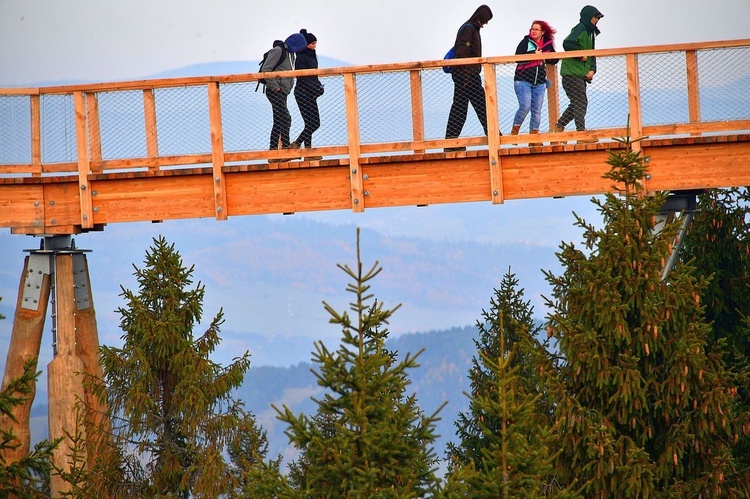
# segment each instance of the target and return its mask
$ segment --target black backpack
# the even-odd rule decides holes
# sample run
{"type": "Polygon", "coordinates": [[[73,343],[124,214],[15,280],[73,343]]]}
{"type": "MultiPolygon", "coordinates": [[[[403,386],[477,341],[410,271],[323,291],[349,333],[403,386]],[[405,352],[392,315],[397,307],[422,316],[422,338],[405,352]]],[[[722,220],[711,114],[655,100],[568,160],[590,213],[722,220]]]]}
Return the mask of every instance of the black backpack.
{"type": "MultiPolygon", "coordinates": [[[[287,56],[287,53],[284,42],[280,40],[275,40],[273,43],[273,48],[280,46],[282,50],[282,53],[277,64],[273,67],[271,71],[276,71],[278,68],[284,61],[287,56]]],[[[269,50],[263,54],[262,59],[259,64],[259,71],[263,66],[271,50],[269,50]]],[[[256,93],[261,84],[264,84],[263,93],[265,92],[266,79],[259,79],[255,89],[256,93]]]]}

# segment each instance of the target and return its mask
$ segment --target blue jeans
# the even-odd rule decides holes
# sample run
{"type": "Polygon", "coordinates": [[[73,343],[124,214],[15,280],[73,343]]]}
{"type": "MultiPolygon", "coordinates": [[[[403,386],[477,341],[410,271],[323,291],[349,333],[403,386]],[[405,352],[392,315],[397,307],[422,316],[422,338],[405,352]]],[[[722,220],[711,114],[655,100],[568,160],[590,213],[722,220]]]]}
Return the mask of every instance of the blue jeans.
{"type": "Polygon", "coordinates": [[[519,104],[513,123],[515,125],[521,125],[531,110],[530,130],[539,130],[541,119],[541,113],[546,87],[545,82],[535,85],[529,82],[523,81],[514,81],[514,88],[519,104]]]}

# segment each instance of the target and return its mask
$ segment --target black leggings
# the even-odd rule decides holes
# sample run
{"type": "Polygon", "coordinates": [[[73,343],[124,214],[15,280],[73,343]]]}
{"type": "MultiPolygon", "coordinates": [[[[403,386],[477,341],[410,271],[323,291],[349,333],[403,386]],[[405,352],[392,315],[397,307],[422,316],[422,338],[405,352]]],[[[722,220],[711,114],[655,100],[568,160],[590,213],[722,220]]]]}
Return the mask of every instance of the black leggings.
{"type": "Polygon", "coordinates": [[[587,97],[586,78],[578,76],[562,76],[562,86],[570,102],[568,106],[558,120],[558,124],[563,128],[574,119],[576,130],[581,131],[586,129],[586,116],[588,101],[587,97]]]}
{"type": "Polygon", "coordinates": [[[312,147],[311,139],[313,134],[320,126],[320,115],[316,97],[307,92],[301,91],[295,93],[295,99],[304,123],[304,128],[295,142],[301,147],[312,147]]]}
{"type": "Polygon", "coordinates": [[[287,95],[282,91],[271,91],[267,89],[266,95],[272,107],[273,119],[273,123],[270,136],[270,150],[278,149],[280,139],[283,148],[289,147],[290,141],[291,115],[287,106],[287,95]]]}
{"type": "Polygon", "coordinates": [[[452,78],[454,83],[454,94],[447,125],[445,138],[456,138],[460,135],[466,120],[468,111],[468,104],[471,103],[484,130],[485,136],[487,133],[487,123],[485,94],[480,75],[478,74],[452,74],[452,78]]]}

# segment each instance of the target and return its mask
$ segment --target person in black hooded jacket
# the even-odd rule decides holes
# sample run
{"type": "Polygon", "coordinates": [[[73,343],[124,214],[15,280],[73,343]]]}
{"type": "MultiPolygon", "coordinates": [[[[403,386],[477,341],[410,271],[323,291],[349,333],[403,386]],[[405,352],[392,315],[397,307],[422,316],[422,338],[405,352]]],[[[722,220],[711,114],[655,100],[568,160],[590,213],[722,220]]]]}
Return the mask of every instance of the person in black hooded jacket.
{"type": "MultiPolygon", "coordinates": [[[[318,76],[300,76],[293,92],[304,123],[304,128],[294,143],[298,147],[312,147],[312,135],[320,126],[320,115],[317,100],[324,93],[324,88],[318,76]]],[[[305,28],[299,31],[304,35],[307,42],[307,47],[296,55],[295,69],[299,70],[308,69],[318,69],[318,63],[316,51],[317,38],[312,33],[308,33],[305,28]]],[[[321,156],[307,156],[305,160],[321,160],[321,156]]]]}
{"type": "MultiPolygon", "coordinates": [[[[471,103],[483,128],[486,136],[487,132],[487,124],[485,94],[480,74],[482,66],[476,65],[453,66],[451,74],[454,85],[454,94],[446,129],[445,138],[456,138],[460,135],[467,117],[469,101],[471,103]]],[[[455,58],[473,58],[482,56],[482,47],[480,30],[493,16],[491,9],[486,5],[481,5],[474,13],[469,20],[462,25],[457,34],[454,46],[455,58]]],[[[446,152],[461,150],[466,148],[446,148],[446,152]]]]}

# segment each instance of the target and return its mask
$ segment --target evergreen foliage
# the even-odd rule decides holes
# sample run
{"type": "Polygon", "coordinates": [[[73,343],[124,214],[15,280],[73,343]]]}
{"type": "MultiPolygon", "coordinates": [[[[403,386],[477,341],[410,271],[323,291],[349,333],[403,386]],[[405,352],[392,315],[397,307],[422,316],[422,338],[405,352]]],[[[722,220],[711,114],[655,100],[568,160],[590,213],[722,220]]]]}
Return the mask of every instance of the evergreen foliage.
{"type": "Polygon", "coordinates": [[[554,438],[551,404],[545,390],[543,373],[551,368],[545,345],[536,338],[542,328],[533,321],[533,307],[526,301],[514,275],[509,270],[490,302],[490,311],[482,310],[482,320],[477,321],[478,339],[474,340],[478,355],[473,357],[469,374],[471,389],[469,412],[459,414],[455,424],[460,443],[448,445],[449,474],[448,495],[470,497],[534,497],[544,494],[553,472],[552,442],[554,438]]]}
{"type": "MultiPolygon", "coordinates": [[[[45,440],[36,444],[29,455],[13,463],[7,463],[5,451],[17,448],[20,444],[14,432],[5,428],[0,428],[0,497],[8,497],[12,494],[16,497],[23,499],[48,497],[49,476],[52,469],[51,459],[53,450],[58,446],[59,440],[52,442],[45,440]]],[[[24,372],[22,376],[9,382],[0,392],[0,417],[15,420],[12,410],[16,406],[22,404],[32,391],[32,387],[41,372],[36,372],[37,359],[32,359],[24,365],[24,372]]]]}
{"type": "Polygon", "coordinates": [[[678,227],[669,223],[660,231],[655,231],[655,217],[665,200],[665,194],[645,197],[640,184],[647,170],[641,153],[633,151],[629,139],[624,140],[628,148],[610,152],[608,164],[612,167],[606,176],[614,182],[617,194],[606,194],[604,201],[594,200],[603,216],[604,227],[599,230],[577,217],[576,225],[584,229],[585,249],[563,243],[558,257],[565,271],[560,277],[547,272],[553,299],[549,299],[548,332],[559,340],[559,350],[564,362],[560,367],[560,389],[555,413],[561,428],[559,465],[566,470],[567,481],[586,497],[632,497],[641,496],[708,497],[747,494],[746,485],[737,480],[738,465],[731,451],[740,430],[735,405],[736,389],[731,375],[724,369],[720,352],[708,345],[711,329],[705,318],[705,308],[700,299],[708,284],[704,278],[696,278],[690,264],[677,265],[664,282],[660,278],[678,227]]]}
{"type": "Polygon", "coordinates": [[[186,269],[179,253],[160,236],[147,251],[143,269],[134,266],[139,288],[137,293],[121,288],[127,304],[119,309],[124,343],[123,348],[101,347],[104,381],[99,386],[99,394],[107,398],[112,434],[100,436],[97,461],[88,477],[88,491],[118,497],[217,497],[230,492],[243,479],[234,475],[223,454],[229,443],[248,452],[257,445],[254,455],[263,456],[263,434],[256,426],[253,417],[242,410],[242,404],[232,398],[232,391],[240,385],[249,366],[248,352],[225,367],[210,360],[210,355],[220,342],[219,333],[223,312],[219,311],[210,322],[202,335],[194,338],[193,329],[201,322],[205,289],[199,281],[192,290],[194,266],[186,269]],[[245,435],[246,441],[237,441],[239,431],[245,435]]]}
{"type": "MultiPolygon", "coordinates": [[[[750,194],[747,187],[739,188],[710,190],[698,196],[698,208],[681,253],[682,261],[692,261],[695,276],[708,278],[708,285],[703,295],[706,317],[712,330],[708,343],[725,345],[723,359],[728,369],[737,377],[739,410],[745,414],[750,413],[750,296],[750,194]]],[[[735,456],[744,461],[746,479],[750,481],[750,422],[745,420],[739,443],[735,448],[735,456]]]]}
{"type": "Polygon", "coordinates": [[[371,281],[383,270],[377,262],[365,273],[361,262],[358,230],[357,235],[357,268],[338,265],[353,281],[346,288],[356,297],[350,306],[354,319],[346,312],[340,313],[324,301],[324,307],[331,317],[330,322],[342,327],[342,339],[338,350],[330,352],[322,342],[316,342],[312,360],[318,367],[318,384],[328,390],[320,400],[315,400],[318,407],[315,416],[295,415],[286,407],[277,410],[279,419],[289,425],[286,434],[302,455],[294,467],[293,482],[298,488],[296,493],[304,497],[421,497],[437,492],[439,480],[435,476],[436,457],[431,447],[436,437],[434,430],[437,413],[426,417],[419,408],[415,396],[405,394],[409,384],[408,370],[417,367],[416,356],[407,354],[400,360],[384,347],[388,332],[385,327],[397,307],[388,310],[370,294],[371,281]]]}

